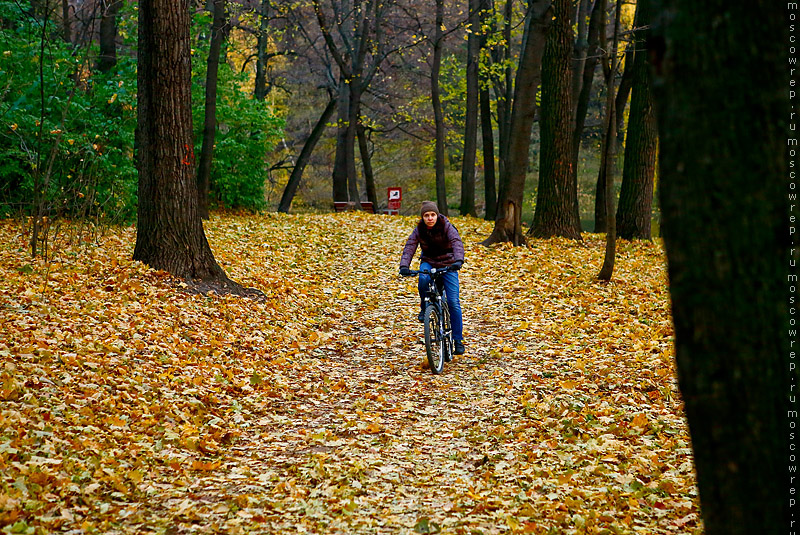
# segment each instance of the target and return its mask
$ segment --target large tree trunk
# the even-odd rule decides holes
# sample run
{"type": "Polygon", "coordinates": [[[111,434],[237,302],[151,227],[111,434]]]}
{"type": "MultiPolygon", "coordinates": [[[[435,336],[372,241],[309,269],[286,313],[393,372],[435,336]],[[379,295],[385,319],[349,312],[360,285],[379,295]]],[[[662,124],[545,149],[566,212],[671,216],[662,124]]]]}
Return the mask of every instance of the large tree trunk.
{"type": "Polygon", "coordinates": [[[542,84],[541,143],[539,181],[534,217],[529,233],[535,237],[544,238],[559,236],[581,240],[580,223],[577,207],[577,177],[572,161],[573,150],[572,71],[571,67],[572,59],[573,37],[570,14],[571,10],[570,0],[554,0],[554,22],[547,39],[542,65],[542,84]]]}
{"type": "Polygon", "coordinates": [[[189,0],[139,0],[138,87],[137,164],[139,173],[137,238],[133,258],[157,269],[165,270],[178,277],[192,280],[230,282],[215,260],[206,238],[197,208],[197,190],[193,172],[194,163],[191,104],[190,19],[189,0]]]}
{"type": "Polygon", "coordinates": [[[288,213],[291,207],[292,200],[295,195],[303,173],[317,143],[321,137],[337,105],[337,100],[331,97],[320,118],[315,125],[311,133],[302,148],[283,193],[278,209],[279,212],[288,213]]]}
{"type": "Polygon", "coordinates": [[[460,215],[475,215],[475,166],[477,147],[477,137],[479,106],[479,80],[480,24],[480,5],[478,0],[469,0],[469,11],[467,57],[464,150],[462,162],[460,215]]]}
{"type": "Polygon", "coordinates": [[[525,22],[525,28],[515,84],[510,133],[507,165],[501,179],[502,185],[498,202],[498,211],[494,229],[490,236],[482,242],[486,246],[500,242],[511,242],[515,245],[521,245],[526,241],[522,232],[521,217],[524,188],[529,161],[528,152],[530,137],[536,109],[536,94],[541,80],[542,60],[548,31],[552,23],[552,0],[530,0],[525,22]]]}
{"type": "Polygon", "coordinates": [[[106,73],[112,70],[116,65],[117,61],[116,50],[117,28],[117,15],[123,0],[111,0],[103,10],[100,25],[100,32],[99,55],[97,65],[97,69],[101,72],[106,73]]]}
{"type": "Polygon", "coordinates": [[[790,534],[790,500],[798,499],[787,487],[796,488],[796,393],[795,298],[798,283],[792,223],[787,195],[794,201],[796,155],[794,133],[795,115],[790,115],[788,55],[789,27],[786,5],[765,0],[742,3],[719,0],[658,0],[653,3],[660,22],[650,43],[656,75],[654,82],[659,134],[659,185],[663,236],[667,257],[679,384],[689,425],[705,532],[710,535],[790,534]]]}
{"type": "Polygon", "coordinates": [[[635,54],[632,69],[633,85],[628,123],[622,183],[618,210],[616,216],[617,236],[626,239],[651,239],[651,215],[657,144],[657,128],[653,106],[649,77],[647,55],[643,52],[649,33],[648,29],[651,19],[649,6],[650,0],[637,0],[637,27],[645,27],[634,34],[635,48],[640,51],[635,54]]]}
{"type": "Polygon", "coordinates": [[[263,101],[270,90],[267,85],[267,48],[269,40],[268,36],[268,32],[270,16],[270,0],[261,0],[259,12],[259,29],[257,39],[256,62],[256,72],[254,96],[256,100],[263,101]]]}
{"type": "Polygon", "coordinates": [[[371,161],[371,154],[369,148],[365,127],[359,123],[357,132],[359,148],[359,153],[361,157],[363,171],[365,182],[365,187],[368,201],[372,203],[373,210],[377,210],[378,203],[374,177],[371,161]]]}
{"type": "Polygon", "coordinates": [[[444,146],[445,128],[441,102],[441,97],[439,84],[441,65],[442,50],[444,42],[443,21],[444,0],[436,0],[436,25],[433,46],[433,58],[431,72],[431,96],[435,125],[435,173],[437,200],[437,205],[441,213],[446,216],[448,215],[447,195],[445,177],[445,155],[444,146]]]}
{"type": "Polygon", "coordinates": [[[199,163],[197,180],[198,188],[198,211],[203,219],[209,219],[209,194],[211,169],[217,124],[216,115],[217,86],[221,47],[226,37],[227,31],[227,0],[213,0],[213,26],[208,59],[205,92],[205,107],[202,145],[199,163]]]}

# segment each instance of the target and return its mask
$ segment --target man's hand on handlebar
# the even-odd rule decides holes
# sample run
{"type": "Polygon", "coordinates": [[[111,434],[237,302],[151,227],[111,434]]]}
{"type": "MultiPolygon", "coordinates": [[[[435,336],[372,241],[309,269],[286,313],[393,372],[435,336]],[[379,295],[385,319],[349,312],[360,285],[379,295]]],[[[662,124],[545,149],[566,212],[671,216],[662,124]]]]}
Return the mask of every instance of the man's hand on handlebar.
{"type": "Polygon", "coordinates": [[[464,261],[462,260],[455,260],[449,267],[451,271],[456,271],[460,270],[463,265],[464,261]]]}
{"type": "Polygon", "coordinates": [[[402,276],[409,276],[413,275],[413,273],[409,268],[408,266],[400,266],[399,270],[399,274],[402,276]]]}

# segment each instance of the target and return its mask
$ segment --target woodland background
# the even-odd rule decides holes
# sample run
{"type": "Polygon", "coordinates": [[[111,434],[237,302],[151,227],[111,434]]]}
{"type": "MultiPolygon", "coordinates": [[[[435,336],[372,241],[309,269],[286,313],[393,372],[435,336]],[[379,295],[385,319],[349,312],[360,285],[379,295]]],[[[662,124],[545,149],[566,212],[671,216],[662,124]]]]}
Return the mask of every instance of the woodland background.
{"type": "Polygon", "coordinates": [[[784,8],[762,0],[741,7],[722,0],[468,2],[347,0],[299,2],[2,0],[0,6],[0,194],[3,300],[0,522],[4,532],[277,531],[290,528],[320,531],[604,533],[698,531],[714,534],[779,532],[789,518],[786,460],[793,462],[797,372],[792,360],[797,273],[790,208],[795,140],[784,48],[791,31],[784,8]],[[471,260],[473,348],[441,383],[411,365],[414,342],[405,307],[385,297],[405,293],[388,264],[415,219],[359,212],[367,201],[380,211],[385,186],[403,186],[406,212],[430,198],[464,230],[471,260]],[[376,394],[377,356],[385,356],[384,390],[376,394]],[[475,399],[484,410],[478,418],[460,408],[475,399]],[[337,202],[351,213],[330,214],[337,202]],[[407,480],[402,496],[389,492],[407,480]]]}
{"type": "MultiPolygon", "coordinates": [[[[480,22],[467,20],[469,5],[442,2],[440,33],[435,32],[435,10],[426,4],[381,3],[368,28],[355,27],[349,2],[324,7],[340,16],[336,47],[352,46],[352,38],[367,34],[370,40],[359,67],[372,76],[361,97],[358,125],[364,152],[355,151],[357,185],[335,200],[376,202],[376,211],[386,207],[386,187],[404,187],[403,213],[413,213],[421,199],[438,199],[443,210],[492,217],[508,141],[514,80],[519,65],[526,5],[512,2],[480,5],[480,22]],[[431,101],[434,45],[440,56],[437,74],[442,129],[438,133],[431,101]],[[436,137],[441,138],[445,199],[436,196],[436,137]],[[479,83],[480,109],[466,74],[469,59],[470,83],[479,83]],[[466,122],[472,130],[471,143],[465,143],[466,122]],[[487,164],[490,170],[492,184],[486,185],[487,164]],[[465,145],[471,157],[464,162],[465,145]]],[[[1,135],[3,160],[0,209],[7,216],[43,209],[52,218],[59,215],[92,217],[115,222],[133,222],[137,203],[137,177],[133,158],[136,109],[137,2],[64,0],[29,4],[6,0],[0,6],[4,30],[2,69],[6,82],[2,102],[5,127],[1,135]],[[46,186],[34,196],[35,180],[46,186]]],[[[328,211],[332,207],[331,175],[337,160],[337,125],[345,123],[347,87],[326,44],[312,4],[232,1],[194,4],[192,23],[192,93],[196,155],[203,155],[203,135],[207,131],[206,87],[215,91],[213,160],[210,164],[210,202],[213,207],[254,210],[278,208],[293,170],[297,174],[292,211],[328,211]],[[214,32],[214,8],[220,12],[214,32]],[[210,63],[215,76],[207,77],[210,63]]],[[[580,126],[576,127],[581,153],[573,155],[581,225],[586,230],[604,231],[604,206],[595,222],[595,192],[602,192],[601,147],[607,76],[611,68],[609,51],[614,33],[614,3],[582,1],[574,7],[576,71],[573,108],[581,98],[580,126]]],[[[617,103],[619,126],[627,124],[628,102],[633,83],[635,2],[621,4],[620,59],[612,79],[621,86],[617,103]]],[[[540,160],[539,121],[535,121],[526,147],[523,222],[530,225],[537,190],[540,160]]],[[[644,179],[653,182],[653,158],[644,179]]]]}

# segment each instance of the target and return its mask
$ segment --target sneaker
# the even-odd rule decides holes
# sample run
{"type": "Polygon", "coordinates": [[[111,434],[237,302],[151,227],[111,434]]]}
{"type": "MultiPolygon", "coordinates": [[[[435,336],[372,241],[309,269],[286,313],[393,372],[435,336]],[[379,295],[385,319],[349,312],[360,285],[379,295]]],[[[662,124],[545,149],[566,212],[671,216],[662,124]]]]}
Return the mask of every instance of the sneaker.
{"type": "Polygon", "coordinates": [[[454,343],[455,349],[454,353],[457,355],[463,355],[465,352],[465,347],[462,341],[457,339],[454,343]]]}
{"type": "Polygon", "coordinates": [[[424,322],[424,312],[420,312],[418,316],[418,320],[420,323],[424,322]]]}

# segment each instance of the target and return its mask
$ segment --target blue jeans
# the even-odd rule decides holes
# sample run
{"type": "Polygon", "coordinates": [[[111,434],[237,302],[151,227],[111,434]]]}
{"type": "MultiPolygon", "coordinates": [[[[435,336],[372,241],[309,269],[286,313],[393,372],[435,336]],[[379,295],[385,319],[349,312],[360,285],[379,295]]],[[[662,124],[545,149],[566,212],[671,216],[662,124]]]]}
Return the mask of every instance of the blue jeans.
{"type": "MultiPolygon", "coordinates": [[[[457,271],[449,271],[444,274],[444,284],[453,332],[453,339],[459,341],[463,340],[463,327],[462,312],[459,295],[459,280],[457,271]]],[[[418,281],[418,288],[421,300],[421,307],[424,313],[424,301],[431,276],[420,274],[418,281]]],[[[426,262],[421,262],[419,270],[431,270],[431,265],[426,262]]]]}

